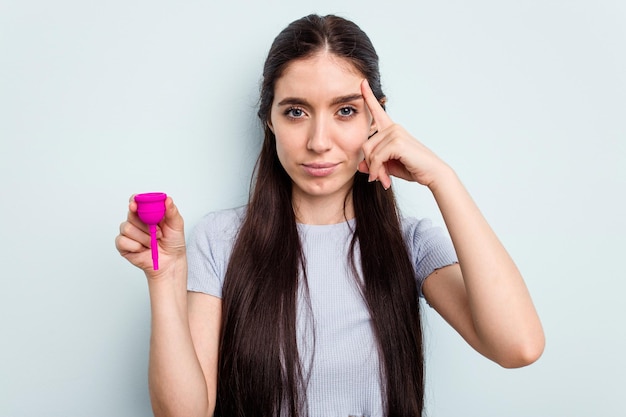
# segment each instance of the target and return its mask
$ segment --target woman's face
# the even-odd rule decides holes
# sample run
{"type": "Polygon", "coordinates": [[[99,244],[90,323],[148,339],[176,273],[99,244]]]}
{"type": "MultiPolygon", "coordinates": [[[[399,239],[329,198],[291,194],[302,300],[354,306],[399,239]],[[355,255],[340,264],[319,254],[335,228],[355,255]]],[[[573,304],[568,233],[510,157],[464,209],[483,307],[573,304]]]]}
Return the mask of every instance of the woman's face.
{"type": "Polygon", "coordinates": [[[312,202],[320,198],[337,198],[343,201],[350,189],[359,162],[363,160],[362,145],[375,130],[370,113],[362,96],[360,85],[364,77],[349,60],[327,53],[321,53],[311,57],[290,63],[276,83],[268,125],[275,135],[277,152],[280,162],[292,180],[294,201],[299,203],[312,202]]]}

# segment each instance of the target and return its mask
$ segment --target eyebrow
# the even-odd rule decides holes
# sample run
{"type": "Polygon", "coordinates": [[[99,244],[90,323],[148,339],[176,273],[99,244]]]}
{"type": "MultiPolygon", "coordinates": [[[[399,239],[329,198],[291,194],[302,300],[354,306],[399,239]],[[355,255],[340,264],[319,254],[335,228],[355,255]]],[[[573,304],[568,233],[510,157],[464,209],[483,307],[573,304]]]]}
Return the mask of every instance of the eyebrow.
{"type": "Polygon", "coordinates": [[[363,98],[362,94],[350,94],[352,95],[347,95],[338,97],[332,100],[331,104],[334,105],[363,99],[363,98]]]}
{"type": "MultiPolygon", "coordinates": [[[[350,94],[348,95],[340,96],[333,99],[330,104],[335,105],[363,99],[362,94],[350,94]]],[[[304,98],[292,97],[287,97],[279,102],[277,105],[279,106],[290,105],[299,105],[308,106],[309,102],[304,98]]]]}

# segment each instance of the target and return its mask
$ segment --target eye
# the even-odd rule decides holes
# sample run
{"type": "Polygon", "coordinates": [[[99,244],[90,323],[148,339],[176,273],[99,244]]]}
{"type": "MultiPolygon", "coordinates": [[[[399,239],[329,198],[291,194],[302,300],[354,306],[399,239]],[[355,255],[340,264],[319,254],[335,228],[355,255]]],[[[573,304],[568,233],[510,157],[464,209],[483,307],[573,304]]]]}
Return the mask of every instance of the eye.
{"type": "Polygon", "coordinates": [[[300,108],[296,107],[289,107],[285,112],[285,116],[286,114],[289,118],[296,119],[300,118],[304,116],[304,110],[300,108]]]}
{"type": "Polygon", "coordinates": [[[338,115],[342,117],[351,117],[355,115],[357,111],[354,107],[349,106],[345,106],[345,107],[340,108],[338,112],[338,115]]]}

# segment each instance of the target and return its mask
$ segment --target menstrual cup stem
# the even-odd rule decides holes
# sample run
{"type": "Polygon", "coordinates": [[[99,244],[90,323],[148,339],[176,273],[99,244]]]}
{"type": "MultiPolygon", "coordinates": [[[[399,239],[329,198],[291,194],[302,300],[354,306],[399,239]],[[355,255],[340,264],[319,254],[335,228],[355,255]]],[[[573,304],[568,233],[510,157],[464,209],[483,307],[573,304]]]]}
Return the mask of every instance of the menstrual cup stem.
{"type": "Polygon", "coordinates": [[[151,251],[152,255],[153,267],[154,271],[159,269],[158,264],[158,247],[156,233],[157,232],[156,225],[150,225],[149,227],[151,239],[151,251]]]}

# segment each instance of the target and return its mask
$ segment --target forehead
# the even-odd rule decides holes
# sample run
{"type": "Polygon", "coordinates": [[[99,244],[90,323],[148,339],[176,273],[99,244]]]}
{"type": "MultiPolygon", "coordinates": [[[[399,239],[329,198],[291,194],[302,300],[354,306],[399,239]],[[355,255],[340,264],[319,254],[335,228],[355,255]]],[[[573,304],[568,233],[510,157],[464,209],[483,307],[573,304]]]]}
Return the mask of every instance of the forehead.
{"type": "Polygon", "coordinates": [[[350,60],[328,53],[321,53],[302,59],[295,60],[289,63],[275,84],[275,97],[286,96],[305,97],[309,98],[344,95],[350,93],[360,92],[360,83],[365,77],[350,60]]]}

